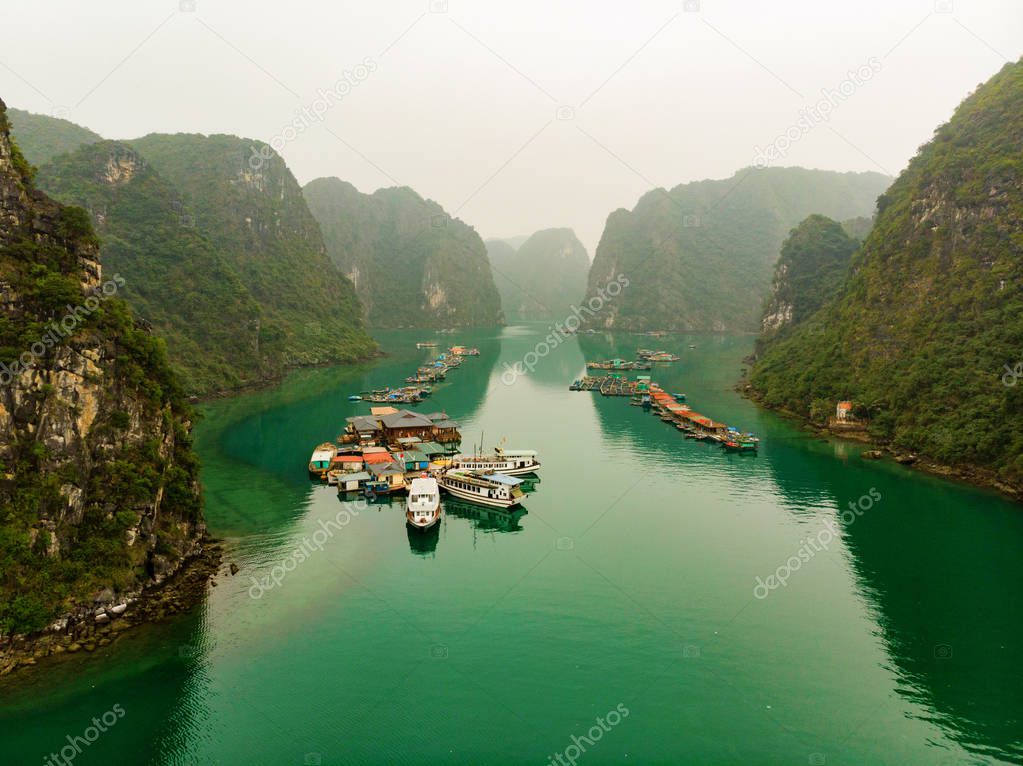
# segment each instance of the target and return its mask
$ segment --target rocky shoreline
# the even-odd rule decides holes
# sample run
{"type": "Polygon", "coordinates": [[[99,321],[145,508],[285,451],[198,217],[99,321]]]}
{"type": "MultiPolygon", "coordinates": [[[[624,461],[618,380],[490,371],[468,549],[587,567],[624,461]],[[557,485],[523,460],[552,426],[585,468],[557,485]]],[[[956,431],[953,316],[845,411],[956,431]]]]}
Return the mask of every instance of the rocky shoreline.
{"type": "Polygon", "coordinates": [[[885,442],[881,442],[870,436],[865,427],[824,425],[810,421],[807,417],[789,410],[767,406],[752,386],[744,382],[736,386],[736,390],[743,396],[763,408],[797,421],[806,429],[811,429],[819,435],[825,435],[856,442],[873,447],[861,453],[863,458],[869,460],[889,458],[898,463],[932,475],[986,489],[994,489],[1009,499],[1018,502],[1023,502],[1023,488],[1008,484],[1001,480],[994,471],[979,466],[963,465],[949,465],[934,461],[924,456],[909,452],[900,451],[885,442]]]}
{"type": "Polygon", "coordinates": [[[72,655],[88,654],[115,641],[120,635],[134,627],[161,621],[171,616],[189,611],[201,601],[210,586],[216,586],[216,574],[232,575],[238,571],[234,564],[224,565],[222,543],[206,537],[199,543],[194,554],[186,559],[172,574],[148,584],[137,592],[116,597],[108,590],[91,607],[82,607],[58,620],[46,629],[33,634],[0,637],[0,678],[25,668],[65,659],[72,655]]]}

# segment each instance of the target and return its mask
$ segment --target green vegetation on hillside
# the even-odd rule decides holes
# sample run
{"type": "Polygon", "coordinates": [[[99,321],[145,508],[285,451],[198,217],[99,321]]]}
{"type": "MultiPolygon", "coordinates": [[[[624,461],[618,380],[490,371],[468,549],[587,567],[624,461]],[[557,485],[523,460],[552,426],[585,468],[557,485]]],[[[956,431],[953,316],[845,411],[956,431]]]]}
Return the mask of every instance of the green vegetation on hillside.
{"type": "Polygon", "coordinates": [[[128,543],[128,530],[152,524],[140,537],[151,540],[168,559],[179,558],[202,523],[197,460],[192,452],[189,424],[193,416],[166,358],[163,342],[138,326],[125,302],[111,296],[100,300],[83,289],[84,263],[94,260],[97,241],[84,210],[59,206],[34,193],[31,176],[17,147],[8,143],[8,122],[0,100],[0,228],[0,270],[4,310],[0,312],[0,360],[4,379],[0,394],[0,610],[0,634],[34,631],[74,605],[90,605],[97,588],[132,589],[149,579],[147,547],[128,543]],[[92,300],[97,306],[64,336],[52,329],[68,317],[68,306],[89,306],[92,300]],[[32,360],[30,373],[20,374],[27,350],[40,347],[44,351],[32,360]],[[78,373],[76,363],[86,372],[71,393],[58,389],[78,373]],[[81,492],[78,503],[70,503],[68,489],[81,492]],[[160,497],[159,512],[150,514],[156,497],[160,497]],[[59,356],[60,369],[50,369],[59,356]]]}
{"type": "Polygon", "coordinates": [[[1023,390],[1016,369],[1023,355],[1023,62],[1008,65],[961,104],[950,122],[941,126],[880,200],[875,225],[858,254],[839,294],[808,320],[766,348],[750,377],[766,404],[818,417],[832,411],[835,400],[852,399],[869,418],[870,433],[900,449],[919,453],[944,463],[993,467],[1005,482],[1023,485],[1023,434],[1015,427],[1023,414],[1023,390]]]}
{"type": "Polygon", "coordinates": [[[190,393],[227,389],[262,379],[263,356],[273,352],[269,348],[260,349],[259,329],[263,312],[233,270],[208,239],[196,230],[178,192],[133,149],[121,143],[104,141],[84,146],[40,168],[36,183],[58,201],[87,208],[101,240],[105,272],[123,275],[125,283],[119,295],[167,341],[171,359],[190,393]]]}
{"type": "Polygon", "coordinates": [[[512,321],[559,319],[565,317],[574,305],[581,304],[585,293],[590,262],[585,248],[570,228],[540,230],[528,238],[516,250],[505,240],[489,240],[486,245],[505,315],[512,321]]]}
{"type": "Polygon", "coordinates": [[[618,273],[629,279],[629,286],[596,318],[595,324],[622,329],[751,330],[757,328],[780,245],[791,228],[813,212],[840,220],[871,213],[876,199],[891,179],[876,173],[839,173],[798,168],[746,168],[729,179],[694,182],[644,194],[633,211],[617,210],[609,216],[589,275],[588,298],[618,273]]]}
{"type": "Polygon", "coordinates": [[[322,230],[328,253],[340,269],[355,285],[370,324],[375,327],[433,327],[490,326],[502,323],[501,304],[482,240],[473,228],[447,215],[437,203],[422,198],[408,187],[383,188],[370,195],[362,194],[354,186],[336,178],[319,178],[304,186],[305,199],[322,230]]]}
{"type": "Polygon", "coordinates": [[[850,266],[852,255],[859,243],[844,232],[843,225],[825,216],[814,214],[805,219],[791,232],[781,247],[781,254],[776,265],[771,294],[765,312],[763,329],[766,335],[800,323],[820,308],[840,287],[850,266]]]}
{"type": "MultiPolygon", "coordinates": [[[[305,201],[302,192],[283,159],[263,143],[226,135],[153,134],[129,143],[181,196],[181,206],[199,233],[216,246],[217,252],[259,306],[258,352],[271,370],[290,365],[351,361],[372,354],[377,347],[362,328],[362,310],[352,285],[338,270],[327,255],[320,230],[305,201]]],[[[196,289],[205,289],[210,279],[208,274],[195,274],[196,289]]],[[[238,329],[224,324],[225,332],[238,329]]]]}
{"type": "Polygon", "coordinates": [[[58,156],[75,150],[83,145],[101,141],[102,137],[90,130],[64,119],[28,112],[10,107],[7,111],[13,138],[29,163],[36,166],[40,166],[58,156]]]}

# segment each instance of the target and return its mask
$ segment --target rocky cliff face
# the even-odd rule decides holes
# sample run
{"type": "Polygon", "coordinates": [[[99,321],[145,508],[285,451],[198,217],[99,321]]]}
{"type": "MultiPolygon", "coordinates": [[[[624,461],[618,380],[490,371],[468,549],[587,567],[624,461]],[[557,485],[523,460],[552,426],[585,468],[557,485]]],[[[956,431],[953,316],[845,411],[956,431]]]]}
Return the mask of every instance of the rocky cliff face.
{"type": "MultiPolygon", "coordinates": [[[[378,348],[363,328],[362,309],[352,283],[337,269],[328,256],[321,231],[306,202],[301,189],[282,157],[261,142],[229,135],[153,134],[131,141],[131,145],[147,163],[181,195],[181,208],[188,213],[195,231],[215,246],[218,255],[259,307],[257,340],[261,369],[281,372],[291,366],[348,362],[374,355],[378,348]]],[[[235,329],[207,314],[205,327],[222,332],[235,329]]],[[[201,286],[207,297],[216,289],[215,283],[201,286]]]]}
{"type": "Polygon", "coordinates": [[[844,225],[822,215],[814,214],[805,219],[791,231],[782,246],[762,321],[762,339],[769,339],[784,329],[809,317],[837,292],[843,282],[859,241],[847,235],[844,225]]]}
{"type": "Polygon", "coordinates": [[[39,168],[36,183],[60,202],[85,207],[102,242],[103,260],[108,271],[120,273],[127,282],[119,294],[167,343],[170,360],[189,394],[201,394],[251,384],[274,375],[281,365],[280,358],[261,346],[260,330],[264,321],[274,315],[264,310],[214,243],[194,226],[194,217],[180,193],[133,148],[120,142],[101,141],[82,146],[39,168]]]}
{"type": "Polygon", "coordinates": [[[778,251],[788,231],[807,216],[815,212],[841,219],[870,214],[890,179],[878,173],[842,173],[796,168],[743,169],[730,179],[701,181],[646,193],[631,212],[623,209],[610,213],[589,273],[587,301],[619,274],[630,281],[620,297],[606,306],[590,324],[624,330],[669,329],[691,331],[748,331],[757,329],[778,251]]]}
{"type": "Polygon", "coordinates": [[[765,403],[821,419],[832,412],[837,400],[853,400],[869,418],[871,435],[893,447],[942,464],[984,470],[1009,487],[1023,490],[1023,442],[1016,427],[1023,416],[1021,342],[1023,327],[1023,61],[1008,65],[968,97],[879,200],[875,223],[834,296],[821,309],[766,347],[749,378],[765,403]]]}
{"type": "Polygon", "coordinates": [[[370,195],[359,192],[354,186],[336,178],[320,178],[307,184],[303,191],[314,217],[319,222],[330,258],[355,285],[370,324],[377,327],[421,326],[426,327],[489,326],[502,323],[501,302],[482,240],[473,228],[450,216],[438,204],[405,187],[381,189],[370,195]]]}
{"type": "Polygon", "coordinates": [[[146,585],[166,578],[200,550],[205,530],[201,515],[198,467],[190,448],[189,411],[165,362],[161,344],[136,322],[116,294],[124,282],[122,276],[102,271],[98,243],[83,210],[61,206],[33,188],[28,165],[10,140],[4,105],[0,100],[0,636],[36,631],[64,614],[93,619],[96,608],[130,598],[146,585]]]}

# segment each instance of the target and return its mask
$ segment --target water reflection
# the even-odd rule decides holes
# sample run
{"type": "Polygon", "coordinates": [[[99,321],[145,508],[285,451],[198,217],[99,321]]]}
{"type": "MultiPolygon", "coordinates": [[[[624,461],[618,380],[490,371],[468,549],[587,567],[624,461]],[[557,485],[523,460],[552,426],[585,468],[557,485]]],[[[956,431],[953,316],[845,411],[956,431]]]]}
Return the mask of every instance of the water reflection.
{"type": "Polygon", "coordinates": [[[551,335],[551,326],[547,324],[528,324],[506,328],[504,336],[505,346],[500,372],[505,383],[512,378],[511,368],[517,371],[523,370],[530,381],[546,388],[562,390],[576,377],[585,364],[578,342],[574,336],[551,335]]]}
{"type": "Polygon", "coordinates": [[[410,550],[414,555],[425,557],[435,557],[440,535],[440,531],[443,521],[443,515],[442,520],[427,529],[420,529],[407,522],[405,526],[410,550]]]}
{"type": "Polygon", "coordinates": [[[940,726],[949,737],[976,755],[1023,763],[1023,623],[1018,597],[1023,590],[1023,560],[1017,554],[1023,543],[1023,517],[1015,505],[995,497],[916,474],[893,464],[867,463],[857,456],[861,448],[844,443],[826,444],[815,440],[807,445],[789,444],[772,452],[771,470],[791,509],[804,516],[819,510],[824,495],[835,517],[873,489],[882,499],[860,515],[847,514],[842,534],[862,597],[871,607],[885,651],[891,659],[899,682],[897,692],[929,711],[924,718],[940,726]]]}
{"type": "Polygon", "coordinates": [[[497,509],[472,504],[449,497],[444,500],[445,512],[451,517],[471,520],[474,529],[478,530],[500,532],[517,532],[523,530],[518,521],[528,512],[522,507],[512,510],[497,509]]]}

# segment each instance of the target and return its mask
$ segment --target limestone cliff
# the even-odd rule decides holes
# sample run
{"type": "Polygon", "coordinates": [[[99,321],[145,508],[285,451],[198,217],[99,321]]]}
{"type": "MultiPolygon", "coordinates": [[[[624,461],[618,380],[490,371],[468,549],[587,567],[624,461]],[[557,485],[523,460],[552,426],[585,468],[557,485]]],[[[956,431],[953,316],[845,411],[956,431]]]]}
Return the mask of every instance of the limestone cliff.
{"type": "MultiPolygon", "coordinates": [[[[98,243],[83,209],[61,206],[34,188],[29,165],[10,140],[5,104],[0,100],[0,650],[12,634],[35,631],[57,620],[57,629],[64,630],[69,622],[106,621],[104,609],[132,598],[147,584],[166,578],[201,549],[204,536],[196,460],[190,448],[190,411],[166,362],[162,343],[141,326],[116,296],[124,277],[102,271],[98,243]]],[[[0,673],[6,669],[0,652],[0,673]]]]}
{"type": "Polygon", "coordinates": [[[303,191],[314,217],[319,222],[330,258],[354,284],[370,324],[376,327],[417,326],[421,327],[492,326],[503,323],[500,299],[482,240],[473,228],[446,213],[441,206],[406,187],[381,189],[369,196],[337,178],[319,178],[306,185],[303,191]]]}

